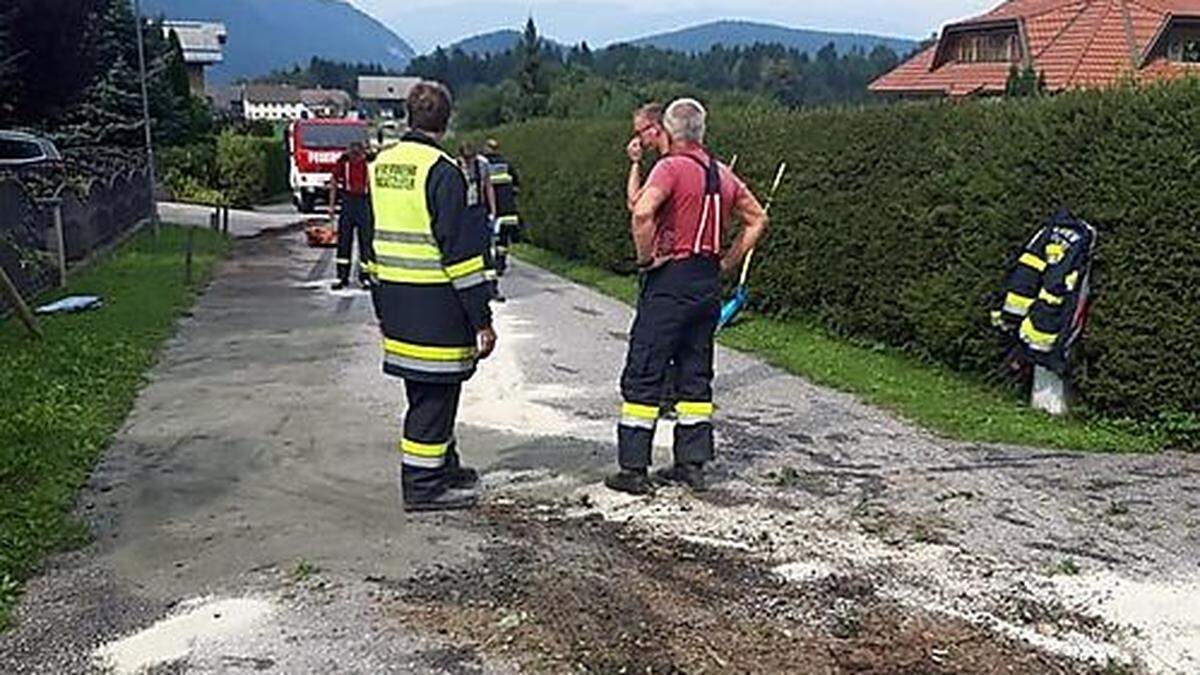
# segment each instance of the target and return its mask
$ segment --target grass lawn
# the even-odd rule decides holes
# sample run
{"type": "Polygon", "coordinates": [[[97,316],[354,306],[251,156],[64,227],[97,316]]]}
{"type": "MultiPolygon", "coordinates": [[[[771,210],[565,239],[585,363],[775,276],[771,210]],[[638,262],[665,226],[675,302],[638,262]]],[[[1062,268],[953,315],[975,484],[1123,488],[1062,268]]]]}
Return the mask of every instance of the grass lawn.
{"type": "Polygon", "coordinates": [[[32,573],[45,555],[87,542],[87,529],[70,515],[76,494],[130,409],[162,342],[173,333],[177,317],[192,304],[195,289],[204,284],[228,249],[227,239],[205,228],[194,230],[194,284],[187,287],[184,278],[185,228],[164,226],[157,240],[147,229],[115,252],[74,277],[65,293],[48,294],[38,301],[49,301],[68,294],[94,294],[104,297],[104,308],[80,314],[40,318],[47,339],[36,342],[14,316],[0,324],[0,400],[5,403],[0,415],[0,630],[6,624],[22,580],[32,573]]]}
{"type": "MultiPolygon", "coordinates": [[[[966,441],[1005,443],[1073,450],[1123,452],[1153,451],[1161,448],[1165,438],[1147,429],[1100,419],[1058,419],[1028,408],[1022,400],[977,378],[924,362],[895,349],[858,345],[833,336],[819,327],[801,322],[773,320],[750,315],[720,334],[721,344],[759,356],[770,363],[814,383],[857,395],[864,401],[892,411],[917,424],[945,436],[966,441]]],[[[513,252],[518,258],[632,304],[636,296],[636,280],[567,259],[556,253],[528,245],[518,245],[513,252]]]]}

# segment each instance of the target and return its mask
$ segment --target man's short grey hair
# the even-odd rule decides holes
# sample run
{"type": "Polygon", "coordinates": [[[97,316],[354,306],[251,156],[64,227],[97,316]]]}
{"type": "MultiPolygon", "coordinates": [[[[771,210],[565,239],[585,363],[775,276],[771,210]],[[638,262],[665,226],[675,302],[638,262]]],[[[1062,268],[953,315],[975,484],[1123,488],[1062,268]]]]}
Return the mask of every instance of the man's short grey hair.
{"type": "Polygon", "coordinates": [[[701,143],[705,141],[707,111],[699,101],[689,98],[683,98],[672,102],[665,111],[663,124],[673,140],[701,143]]]}

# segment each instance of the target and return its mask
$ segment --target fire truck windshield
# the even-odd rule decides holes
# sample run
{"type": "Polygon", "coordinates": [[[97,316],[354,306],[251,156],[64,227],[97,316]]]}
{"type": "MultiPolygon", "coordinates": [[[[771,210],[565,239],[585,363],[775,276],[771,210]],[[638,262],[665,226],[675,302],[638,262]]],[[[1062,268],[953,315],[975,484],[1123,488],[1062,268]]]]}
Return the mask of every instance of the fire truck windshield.
{"type": "Polygon", "coordinates": [[[357,142],[365,144],[368,142],[368,131],[365,126],[348,124],[330,125],[309,124],[299,127],[299,141],[303,147],[313,149],[346,149],[353,143],[357,142]]]}

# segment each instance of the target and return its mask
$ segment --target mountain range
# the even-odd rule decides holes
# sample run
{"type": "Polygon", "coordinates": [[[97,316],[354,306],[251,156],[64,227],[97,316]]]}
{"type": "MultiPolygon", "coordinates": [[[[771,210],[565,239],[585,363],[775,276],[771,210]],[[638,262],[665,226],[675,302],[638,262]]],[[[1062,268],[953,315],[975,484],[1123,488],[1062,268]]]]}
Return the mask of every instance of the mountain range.
{"type": "MultiPolygon", "coordinates": [[[[401,71],[415,54],[411,45],[381,22],[344,0],[142,0],[143,12],[148,16],[225,22],[228,32],[224,62],[209,69],[209,80],[219,84],[306,64],[314,56],[336,61],[373,63],[401,71]]],[[[869,51],[882,43],[903,56],[917,46],[913,40],[864,34],[795,29],[779,25],[744,21],[718,21],[628,40],[632,44],[686,52],[704,52],[716,45],[745,46],[761,43],[775,43],[813,53],[832,41],[841,54],[856,48],[869,51]]],[[[480,34],[450,45],[472,54],[500,53],[512,47],[522,38],[519,30],[506,29],[480,34]]]]}
{"type": "Polygon", "coordinates": [[[143,14],[150,16],[164,16],[170,19],[220,21],[225,23],[228,33],[224,62],[209,69],[208,77],[212,82],[225,83],[244,77],[251,77],[300,64],[305,65],[314,56],[338,61],[376,63],[392,69],[402,70],[415,53],[411,46],[382,23],[343,0],[142,0],[143,14]]]}
{"type": "Polygon", "coordinates": [[[507,29],[502,29],[469,37],[454,43],[445,49],[451,51],[457,49],[467,54],[479,56],[502,53],[512,48],[522,39],[522,34],[519,30],[507,29]]]}
{"type": "Polygon", "coordinates": [[[708,23],[669,32],[639,38],[631,41],[634,45],[655,47],[661,49],[693,53],[707,51],[718,45],[729,47],[759,44],[778,44],[812,54],[832,42],[840,54],[856,49],[869,52],[879,45],[887,46],[902,56],[913,50],[918,43],[908,39],[865,34],[798,29],[772,24],[744,21],[725,20],[708,23]]]}
{"type": "MultiPolygon", "coordinates": [[[[828,44],[833,43],[840,54],[856,49],[869,52],[878,45],[885,45],[903,57],[917,46],[917,42],[909,39],[866,34],[797,29],[771,24],[743,21],[717,21],[673,31],[629,40],[630,44],[655,47],[659,49],[692,53],[707,51],[718,45],[729,47],[759,44],[779,44],[813,54],[828,44]]],[[[448,49],[460,49],[466,53],[478,55],[502,53],[516,45],[522,36],[521,31],[504,29],[473,36],[452,44],[448,49]]]]}

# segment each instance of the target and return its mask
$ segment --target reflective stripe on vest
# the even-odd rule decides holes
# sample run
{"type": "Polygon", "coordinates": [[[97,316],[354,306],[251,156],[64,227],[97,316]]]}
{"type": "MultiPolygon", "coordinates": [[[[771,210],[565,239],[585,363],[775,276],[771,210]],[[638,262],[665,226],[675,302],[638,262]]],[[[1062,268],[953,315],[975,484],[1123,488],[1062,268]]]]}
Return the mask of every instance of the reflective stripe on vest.
{"type": "Polygon", "coordinates": [[[381,282],[424,285],[445,285],[452,282],[443,267],[441,252],[437,245],[427,204],[427,181],[432,168],[441,159],[452,160],[439,149],[418,143],[402,142],[382,153],[370,167],[371,196],[375,222],[374,246],[376,257],[374,273],[381,282]]]}
{"type": "Polygon", "coordinates": [[[475,347],[442,347],[422,345],[384,338],[385,362],[400,368],[442,374],[464,373],[474,370],[477,353],[475,347]]]}
{"type": "Polygon", "coordinates": [[[490,180],[493,186],[505,185],[513,183],[513,178],[510,172],[508,162],[495,161],[489,158],[490,168],[490,180]]]}

